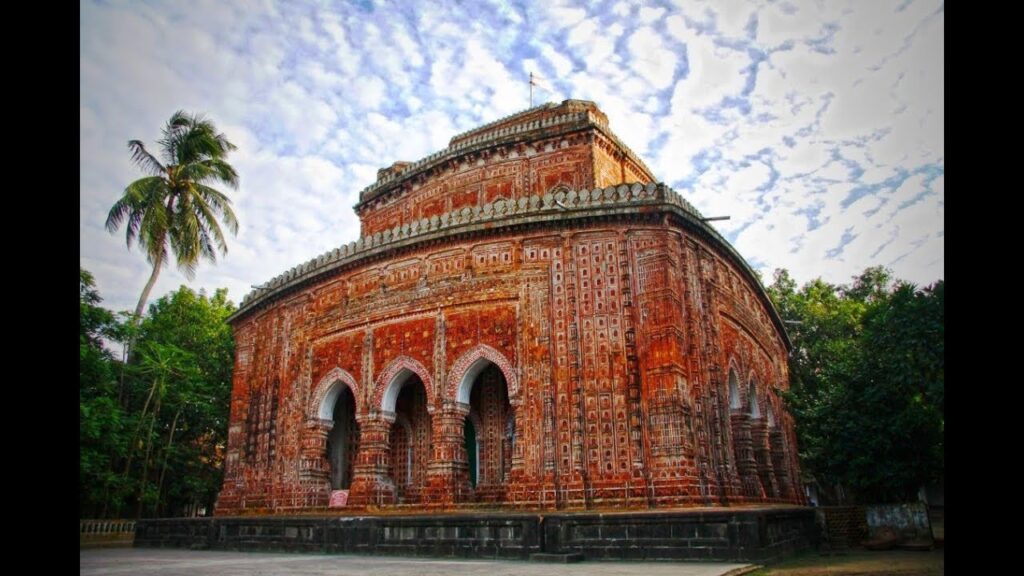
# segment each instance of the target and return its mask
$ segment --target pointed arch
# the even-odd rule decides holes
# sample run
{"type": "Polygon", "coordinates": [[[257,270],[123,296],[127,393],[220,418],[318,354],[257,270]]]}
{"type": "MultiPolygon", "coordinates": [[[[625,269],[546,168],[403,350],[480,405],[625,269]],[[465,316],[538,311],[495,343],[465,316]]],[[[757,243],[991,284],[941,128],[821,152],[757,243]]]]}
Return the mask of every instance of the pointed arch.
{"type": "Polygon", "coordinates": [[[420,362],[408,356],[399,356],[393,360],[377,379],[373,404],[386,412],[394,412],[399,393],[402,387],[409,378],[414,375],[419,377],[426,392],[428,413],[434,413],[434,397],[433,383],[430,374],[420,362]]]}
{"type": "Polygon", "coordinates": [[[504,376],[508,390],[509,402],[514,406],[518,404],[520,398],[518,382],[515,376],[515,371],[512,365],[502,353],[485,344],[477,344],[461,356],[453,365],[446,384],[446,397],[465,404],[469,404],[472,385],[478,375],[491,363],[497,366],[504,376]]]}
{"type": "Polygon", "coordinates": [[[748,381],[748,387],[747,400],[748,410],[751,418],[758,419],[762,417],[762,413],[760,405],[758,401],[757,384],[757,379],[755,375],[751,374],[748,381]]]}
{"type": "Polygon", "coordinates": [[[312,418],[318,418],[322,420],[331,420],[333,416],[334,406],[342,390],[346,386],[350,389],[358,412],[359,396],[358,384],[353,376],[345,370],[339,367],[335,367],[322,377],[311,395],[307,409],[307,413],[312,418]]]}
{"type": "Polygon", "coordinates": [[[781,399],[778,395],[778,388],[769,387],[765,395],[764,401],[766,412],[767,424],[769,428],[773,428],[777,426],[781,426],[781,422],[780,417],[782,412],[781,399]]]}
{"type": "Polygon", "coordinates": [[[737,372],[732,362],[730,362],[728,377],[729,409],[739,409],[742,407],[742,403],[739,388],[739,384],[737,372]]]}

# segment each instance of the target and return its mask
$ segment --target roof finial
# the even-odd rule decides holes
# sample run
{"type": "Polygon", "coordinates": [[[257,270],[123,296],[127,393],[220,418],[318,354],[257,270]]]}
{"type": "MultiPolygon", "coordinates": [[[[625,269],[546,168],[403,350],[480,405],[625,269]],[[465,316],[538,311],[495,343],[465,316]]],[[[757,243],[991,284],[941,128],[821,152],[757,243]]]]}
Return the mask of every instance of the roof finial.
{"type": "Polygon", "coordinates": [[[549,86],[543,83],[542,84],[543,79],[531,71],[529,76],[530,96],[530,108],[534,107],[533,95],[534,91],[533,89],[535,85],[551,93],[553,92],[553,89],[549,86]]]}

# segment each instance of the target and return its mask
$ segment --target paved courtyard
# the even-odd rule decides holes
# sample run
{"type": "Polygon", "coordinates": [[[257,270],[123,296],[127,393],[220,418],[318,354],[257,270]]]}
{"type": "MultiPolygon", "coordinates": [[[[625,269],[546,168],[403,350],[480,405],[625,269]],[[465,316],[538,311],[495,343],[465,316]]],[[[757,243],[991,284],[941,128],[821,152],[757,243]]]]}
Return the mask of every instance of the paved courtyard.
{"type": "Polygon", "coordinates": [[[111,548],[80,550],[80,574],[84,576],[117,574],[173,576],[273,576],[281,575],[310,576],[334,575],[339,576],[436,576],[457,574],[463,576],[629,575],[656,576],[721,576],[748,564],[675,562],[671,563],[609,562],[588,561],[575,564],[557,564],[515,561],[376,557],[346,555],[263,553],[257,552],[195,551],[168,549],[111,548]]]}

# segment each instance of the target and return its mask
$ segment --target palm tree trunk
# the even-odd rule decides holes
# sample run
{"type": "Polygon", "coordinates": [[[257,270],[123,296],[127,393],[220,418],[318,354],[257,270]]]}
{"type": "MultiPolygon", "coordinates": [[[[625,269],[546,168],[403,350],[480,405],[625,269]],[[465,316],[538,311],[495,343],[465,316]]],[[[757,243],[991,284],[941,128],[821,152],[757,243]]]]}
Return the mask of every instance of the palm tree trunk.
{"type": "MultiPolygon", "coordinates": [[[[160,271],[162,263],[162,258],[158,258],[154,263],[150,277],[146,284],[138,302],[132,322],[134,327],[138,328],[141,323],[143,312],[150,293],[156,281],[160,271]]],[[[119,399],[120,401],[125,386],[124,383],[125,369],[131,362],[133,356],[136,337],[136,331],[131,331],[125,350],[125,359],[122,364],[119,385],[119,399]]]]}
{"type": "Polygon", "coordinates": [[[158,397],[152,417],[149,428],[146,447],[146,452],[140,481],[138,499],[138,504],[136,517],[141,519],[144,502],[145,489],[148,482],[148,478],[150,459],[152,452],[152,436],[155,423],[159,416],[161,404],[159,396],[158,397]]]}
{"type": "MultiPolygon", "coordinates": [[[[184,407],[184,403],[176,413],[173,419],[168,440],[167,445],[164,451],[164,457],[157,488],[156,502],[154,506],[154,514],[158,515],[161,506],[160,499],[168,461],[170,453],[173,443],[173,439],[175,434],[177,421],[184,407]]],[[[166,513],[166,508],[163,512],[166,513]]]]}
{"type": "Polygon", "coordinates": [[[162,263],[162,259],[157,259],[154,263],[151,275],[141,295],[135,311],[135,316],[134,320],[137,325],[140,322],[144,311],[145,305],[148,299],[150,293],[156,281],[160,271],[162,263]]]}

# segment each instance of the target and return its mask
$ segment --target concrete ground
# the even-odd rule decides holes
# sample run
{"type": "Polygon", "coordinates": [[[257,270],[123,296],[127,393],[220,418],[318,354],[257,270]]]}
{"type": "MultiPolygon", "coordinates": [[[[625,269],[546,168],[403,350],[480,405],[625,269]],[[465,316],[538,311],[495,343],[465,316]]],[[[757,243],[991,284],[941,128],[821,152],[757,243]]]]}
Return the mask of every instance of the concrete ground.
{"type": "Polygon", "coordinates": [[[574,564],[559,564],[518,561],[377,557],[350,555],[296,554],[255,552],[195,551],[172,549],[117,548],[80,550],[80,576],[116,574],[174,576],[272,576],[283,575],[306,576],[436,576],[456,574],[462,576],[632,575],[653,576],[720,576],[751,565],[731,563],[694,563],[606,562],[586,561],[574,564]]]}

